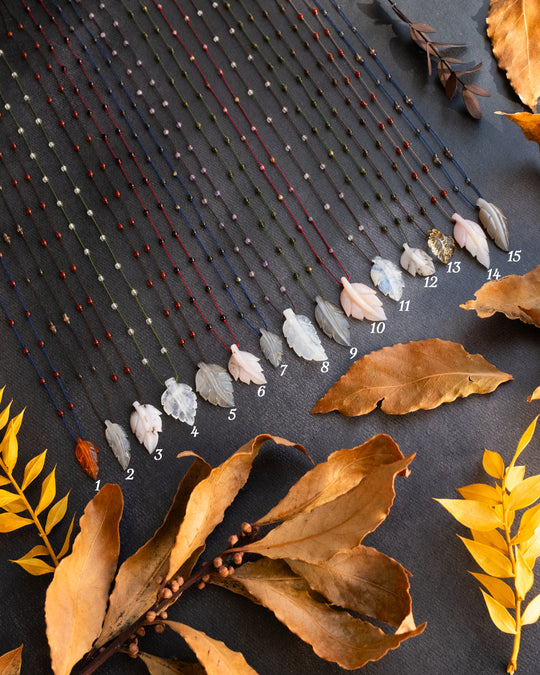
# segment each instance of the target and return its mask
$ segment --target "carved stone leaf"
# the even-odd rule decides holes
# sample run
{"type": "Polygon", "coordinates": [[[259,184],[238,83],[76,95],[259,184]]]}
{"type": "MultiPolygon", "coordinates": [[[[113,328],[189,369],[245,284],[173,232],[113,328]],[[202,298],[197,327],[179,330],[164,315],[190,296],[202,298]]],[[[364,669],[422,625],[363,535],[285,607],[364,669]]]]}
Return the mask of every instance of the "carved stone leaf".
{"type": "Polygon", "coordinates": [[[117,423],[112,422],[109,420],[105,420],[105,437],[114,455],[124,471],[128,468],[131,456],[129,439],[124,429],[117,423]]]}
{"type": "Polygon", "coordinates": [[[0,672],[3,675],[19,675],[22,663],[22,654],[23,644],[18,647],[0,656],[0,672]]]}
{"type": "Polygon", "coordinates": [[[420,409],[432,409],[444,403],[476,393],[490,393],[503,382],[513,379],[511,375],[500,371],[478,354],[471,355],[458,343],[433,338],[426,340],[393,345],[368,354],[356,361],[316,404],[310,412],[321,413],[336,410],[347,416],[357,416],[371,412],[379,403],[382,411],[389,414],[403,414],[420,409]]]}
{"type": "Polygon", "coordinates": [[[316,299],[315,318],[319,326],[324,333],[339,344],[346,346],[350,346],[350,326],[344,314],[341,309],[329,301],[317,295],[316,299]]]}
{"type": "Polygon", "coordinates": [[[413,276],[419,275],[422,276],[432,276],[435,272],[434,262],[431,257],[424,250],[417,248],[412,248],[407,244],[403,245],[404,250],[400,259],[400,263],[403,268],[413,276]]]}
{"type": "Polygon", "coordinates": [[[293,485],[286,496],[264,516],[254,523],[259,526],[286,520],[298,514],[310,512],[316,507],[332,500],[356,486],[370,473],[385,464],[390,464],[403,458],[401,451],[393,439],[388,434],[378,434],[361,445],[350,449],[342,449],[331,453],[326,461],[317,464],[293,485]]]}
{"type": "Polygon", "coordinates": [[[265,384],[266,380],[260,363],[260,359],[249,352],[240,350],[236,344],[231,345],[231,355],[228,364],[228,368],[230,373],[235,380],[240,380],[247,384],[253,383],[260,385],[265,384]]]}
{"type": "Polygon", "coordinates": [[[392,262],[377,255],[373,260],[373,264],[370,273],[372,281],[377,288],[385,295],[397,301],[401,299],[404,286],[403,274],[399,268],[392,262]]]}
{"type": "Polygon", "coordinates": [[[186,506],[194,487],[210,474],[210,466],[199,458],[195,458],[179,485],[172,504],[161,525],[149,541],[123,562],[118,571],[100,636],[96,642],[96,646],[100,647],[113,638],[147,611],[155,601],[158,588],[155,581],[158,575],[164,576],[167,570],[170,553],[176,540],[176,536],[186,512],[186,506]]]}
{"type": "Polygon", "coordinates": [[[183,662],[173,659],[167,659],[143,652],[139,652],[138,656],[145,664],[150,675],[206,675],[206,671],[200,663],[189,663],[183,662]]]}
{"type": "MultiPolygon", "coordinates": [[[[186,507],[185,516],[178,530],[169,561],[167,579],[172,578],[196,550],[204,544],[208,536],[223,519],[225,511],[232,502],[249,477],[252,465],[265,441],[272,440],[279,444],[294,447],[303,452],[304,448],[283,438],[266,434],[261,434],[242,446],[239,450],[217,467],[212,470],[209,475],[198,483],[192,491],[186,507]]],[[[177,457],[182,457],[186,453],[182,453],[177,457]]]]}
{"type": "Polygon", "coordinates": [[[294,350],[297,355],[306,360],[324,361],[328,359],[315,328],[307,316],[295,314],[291,308],[286,308],[283,313],[285,320],[283,324],[282,329],[284,335],[290,348],[294,350]]]}
{"type": "Polygon", "coordinates": [[[381,301],[377,295],[375,290],[361,283],[350,283],[344,276],[340,279],[343,287],[340,297],[341,304],[346,315],[361,320],[366,319],[372,321],[385,321],[386,317],[381,301]]]}
{"type": "Polygon", "coordinates": [[[479,197],[476,204],[479,209],[479,217],[480,221],[490,236],[498,247],[505,251],[509,251],[509,234],[507,221],[506,217],[499,207],[479,197]]]}
{"type": "Polygon", "coordinates": [[[279,336],[263,328],[262,329],[259,343],[262,352],[265,357],[274,367],[278,367],[281,363],[283,351],[283,341],[279,336]]]}
{"type": "Polygon", "coordinates": [[[188,625],[173,621],[164,621],[167,626],[182,636],[196,655],[208,675],[257,675],[256,671],[247,663],[243,655],[239,652],[233,651],[222,642],[209,637],[204,632],[196,630],[188,625]]]}
{"type": "Polygon", "coordinates": [[[405,640],[421,633],[425,629],[425,624],[415,628],[413,623],[410,629],[387,634],[367,621],[354,617],[348,611],[336,611],[329,604],[314,597],[307,582],[296,574],[281,560],[263,559],[253,563],[245,563],[231,579],[219,584],[237,593],[242,585],[250,596],[273,612],[277,618],[302,640],[310,644],[319,657],[338,664],[348,670],[360,668],[370,661],[378,660],[391,649],[395,649],[405,640]]]}
{"type": "Polygon", "coordinates": [[[388,514],[395,496],[394,485],[394,477],[403,471],[413,459],[412,455],[391,464],[385,465],[370,473],[354,488],[330,501],[318,506],[309,512],[301,513],[277,526],[261,539],[243,547],[241,550],[252,552],[271,558],[291,558],[313,563],[328,559],[340,552],[359,546],[365,535],[377,528],[388,514]]]}
{"type": "Polygon", "coordinates": [[[191,426],[194,424],[197,408],[197,398],[191,387],[184,383],[178,382],[173,378],[168,378],[165,382],[166,388],[161,397],[161,403],[165,412],[174,418],[191,426]]]}
{"type": "Polygon", "coordinates": [[[525,323],[532,324],[540,328],[540,265],[523,275],[509,275],[497,280],[486,282],[475,294],[475,299],[460,305],[465,310],[475,310],[480,318],[490,317],[497,312],[501,312],[510,319],[518,319],[525,323]]]}
{"type": "Polygon", "coordinates": [[[120,546],[119,523],[123,507],[122,492],[118,485],[106,484],[88,504],[80,521],[80,532],[75,539],[71,554],[62,559],[47,590],[45,605],[45,615],[47,627],[47,636],[51,653],[52,669],[56,675],[69,675],[73,667],[89,650],[100,632],[107,605],[109,590],[115,571],[120,546]]]}
{"type": "Polygon", "coordinates": [[[471,255],[477,259],[484,267],[488,268],[490,264],[489,250],[486,236],[483,230],[476,222],[462,218],[458,213],[453,213],[452,218],[455,224],[454,227],[454,237],[460,247],[467,249],[471,255]]]}
{"type": "Polygon", "coordinates": [[[487,18],[487,33],[492,43],[493,52],[500,68],[506,71],[510,83],[524,104],[536,113],[538,99],[540,95],[540,52],[538,48],[540,41],[540,4],[535,0],[522,0],[518,2],[509,2],[505,0],[491,0],[490,6],[487,18]]]}
{"type": "Polygon", "coordinates": [[[207,364],[203,362],[199,362],[195,380],[197,392],[201,395],[203,399],[214,405],[228,408],[234,406],[233,384],[230,376],[225,369],[217,364],[207,364]]]}
{"type": "Polygon", "coordinates": [[[137,400],[133,404],[133,410],[130,417],[130,426],[138,441],[142,444],[151,455],[157,446],[159,438],[159,434],[162,430],[161,411],[150,404],[140,404],[137,400]]]}

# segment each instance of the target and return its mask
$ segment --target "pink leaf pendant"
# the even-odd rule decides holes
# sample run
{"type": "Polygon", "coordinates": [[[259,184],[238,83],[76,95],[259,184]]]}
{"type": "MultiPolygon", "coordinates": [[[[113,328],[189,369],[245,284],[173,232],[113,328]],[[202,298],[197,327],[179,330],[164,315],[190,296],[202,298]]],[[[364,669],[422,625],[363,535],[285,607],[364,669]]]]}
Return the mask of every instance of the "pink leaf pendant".
{"type": "Polygon", "coordinates": [[[382,304],[375,290],[361,283],[350,283],[344,276],[340,279],[343,286],[340,298],[341,305],[346,315],[360,320],[367,319],[371,321],[386,321],[386,316],[382,304]]]}

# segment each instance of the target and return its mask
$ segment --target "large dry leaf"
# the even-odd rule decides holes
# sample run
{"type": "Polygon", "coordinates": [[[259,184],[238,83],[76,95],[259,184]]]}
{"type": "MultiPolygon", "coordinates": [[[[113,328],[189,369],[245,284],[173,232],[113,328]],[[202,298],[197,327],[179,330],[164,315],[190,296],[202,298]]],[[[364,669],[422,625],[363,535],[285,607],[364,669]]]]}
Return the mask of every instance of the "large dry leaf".
{"type": "Polygon", "coordinates": [[[119,524],[123,507],[122,491],[118,485],[106,484],[88,504],[80,521],[80,532],[74,541],[72,553],[61,561],[47,590],[45,605],[45,613],[48,639],[51,652],[52,667],[55,675],[68,675],[76,663],[88,652],[101,629],[106,610],[110,587],[113,579],[120,547],[119,524]]]}
{"type": "Polygon", "coordinates": [[[241,653],[231,650],[222,642],[209,637],[204,632],[196,630],[190,626],[174,621],[165,621],[166,625],[182,636],[196,655],[208,675],[257,675],[256,671],[250,667],[241,653]]]}
{"type": "Polygon", "coordinates": [[[537,114],[522,112],[512,114],[496,111],[496,114],[504,115],[519,126],[527,140],[535,141],[540,146],[540,114],[537,114]]]}
{"type": "Polygon", "coordinates": [[[493,52],[499,66],[506,71],[510,83],[524,104],[528,106],[535,113],[540,92],[540,3],[536,0],[491,0],[487,21],[487,33],[491,40],[493,52]]]}
{"type": "Polygon", "coordinates": [[[154,604],[158,588],[155,578],[166,573],[169,557],[186,510],[187,503],[194,488],[198,483],[209,475],[211,467],[200,458],[196,458],[180,483],[171,507],[162,524],[152,538],[122,564],[118,571],[101,634],[96,643],[98,648],[117,635],[141,616],[154,604]]]}
{"type": "Polygon", "coordinates": [[[351,550],[337,554],[328,560],[315,563],[308,563],[297,560],[286,560],[293,571],[304,578],[312,589],[320,593],[332,603],[366,616],[374,618],[396,627],[400,626],[411,612],[408,573],[398,562],[373,548],[361,545],[351,550]]]}
{"type": "Polygon", "coordinates": [[[382,411],[389,414],[403,414],[420,409],[432,409],[444,403],[476,393],[482,394],[493,391],[502,382],[513,379],[511,375],[501,372],[479,355],[471,355],[458,343],[433,338],[426,340],[393,345],[368,354],[356,361],[348,370],[313,407],[311,413],[324,413],[336,410],[347,416],[356,416],[370,413],[380,402],[382,411]]]}
{"type": "Polygon", "coordinates": [[[398,446],[390,436],[385,434],[378,434],[359,446],[349,449],[343,449],[333,452],[325,462],[318,464],[298,480],[292,487],[288,493],[269,513],[257,520],[256,525],[263,525],[286,520],[302,512],[308,512],[321,505],[352,489],[369,473],[384,464],[389,464],[403,458],[398,446]]]}
{"type": "Polygon", "coordinates": [[[23,645],[20,645],[19,647],[0,656],[0,671],[1,675],[19,675],[22,663],[22,653],[23,645]]]}
{"type": "Polygon", "coordinates": [[[155,656],[144,652],[139,652],[139,658],[145,663],[150,675],[206,675],[206,670],[198,663],[187,663],[155,656]]]}
{"type": "Polygon", "coordinates": [[[509,275],[496,280],[486,282],[475,294],[475,298],[459,306],[467,310],[475,310],[480,318],[487,318],[499,311],[511,319],[518,319],[525,323],[532,324],[540,328],[540,265],[523,275],[509,275]]]}
{"type": "Polygon", "coordinates": [[[175,543],[170,555],[167,578],[172,578],[191,555],[204,544],[208,536],[222,520],[225,512],[247,480],[253,463],[264,443],[269,440],[282,445],[292,446],[305,453],[304,447],[282,438],[262,433],[244,445],[228,459],[215,469],[193,489],[186,508],[186,512],[177,534],[175,543]]]}
{"type": "Polygon", "coordinates": [[[241,550],[253,552],[272,558],[288,558],[314,562],[326,560],[338,553],[358,546],[366,534],[376,529],[388,514],[395,496],[394,485],[394,477],[404,470],[415,456],[411,456],[380,468],[368,474],[362,482],[348,492],[305,513],[301,513],[274,528],[263,538],[241,548],[241,550]]]}
{"type": "MultiPolygon", "coordinates": [[[[379,659],[391,649],[397,648],[401,642],[424,631],[425,624],[415,628],[411,623],[410,628],[390,635],[368,622],[352,616],[347,611],[337,611],[326,603],[315,599],[306,581],[293,573],[282,560],[263,559],[253,563],[246,563],[239,568],[232,579],[230,590],[237,591],[239,586],[243,586],[251,597],[272,611],[278,619],[300,638],[311,645],[317,655],[325,660],[337,663],[342,667],[350,670],[362,667],[368,662],[379,659]]],[[[227,578],[221,585],[229,587],[227,578]]]]}

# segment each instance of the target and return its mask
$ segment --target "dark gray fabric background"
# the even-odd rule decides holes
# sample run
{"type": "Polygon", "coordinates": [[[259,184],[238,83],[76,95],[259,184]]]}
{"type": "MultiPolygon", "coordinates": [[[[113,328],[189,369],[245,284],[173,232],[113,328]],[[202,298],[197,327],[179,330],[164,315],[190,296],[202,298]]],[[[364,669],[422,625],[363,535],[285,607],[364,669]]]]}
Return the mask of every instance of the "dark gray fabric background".
{"type": "MultiPolygon", "coordinates": [[[[352,344],[358,356],[400,342],[436,337],[461,343],[470,353],[478,353],[514,378],[489,395],[464,398],[432,410],[390,417],[377,410],[362,418],[345,418],[336,413],[312,417],[308,411],[352,362],[350,350],[323,338],[329,359],[328,373],[286,351],[284,372],[263,362],[268,383],[263,397],[254,385],[235,384],[236,417],[199,399],[195,437],[190,428],[164,415],[160,462],[132,440],[132,479],[123,473],[106,445],[102,428],[59,343],[48,334],[45,313],[24,282],[14,254],[24,260],[30,279],[57,325],[64,310],[73,317],[115,409],[115,419],[128,428],[130,410],[74,309],[49,257],[43,251],[2,164],[0,181],[56,293],[52,298],[15,233],[13,221],[2,205],[1,229],[12,236],[12,249],[0,247],[78,412],[86,436],[100,446],[100,482],[120,483],[126,503],[121,528],[121,561],[143,544],[160,524],[189,461],[175,458],[179,451],[196,451],[215,466],[255,435],[269,432],[303,444],[316,462],[324,460],[332,450],[357,446],[378,432],[391,434],[405,454],[416,453],[409,478],[396,481],[397,497],[388,519],[364,541],[400,561],[411,573],[411,592],[416,623],[427,621],[425,633],[363,669],[369,675],[425,673],[429,675],[503,673],[512,648],[512,637],[498,632],[491,623],[475,580],[467,572],[476,566],[456,534],[467,534],[432,498],[457,496],[456,487],[484,480],[481,459],[484,447],[499,451],[509,462],[519,437],[540,407],[525,400],[539,383],[538,329],[498,315],[484,320],[459,308],[488,279],[488,272],[467,254],[458,250],[459,274],[437,262],[437,288],[426,288],[424,279],[406,278],[407,313],[391,300],[383,300],[388,319],[383,333],[372,333],[369,322],[352,322],[352,344]]],[[[343,7],[377,51],[380,58],[448,145],[488,201],[496,202],[509,217],[512,251],[521,251],[517,263],[490,243],[491,266],[502,274],[523,274],[539,264],[539,146],[526,141],[517,127],[494,111],[524,111],[494,59],[484,30],[489,1],[451,2],[403,0],[400,7],[411,19],[434,25],[439,41],[467,43],[468,47],[457,51],[468,63],[484,61],[481,71],[469,79],[492,93],[481,101],[484,119],[474,122],[459,101],[446,102],[440,85],[427,75],[424,59],[386,2],[343,1],[343,7]]],[[[154,295],[145,286],[145,274],[114,225],[134,213],[161,266],[168,265],[138,204],[94,127],[19,1],[10,2],[0,29],[0,44],[47,130],[147,308],[184,381],[193,383],[194,369],[180,349],[154,295]],[[115,217],[103,205],[80,160],[96,172],[96,183],[109,199],[115,217]],[[59,114],[82,149],[79,158],[58,126],[59,114]],[[44,65],[47,57],[68,94],[63,97],[44,65]],[[48,106],[33,76],[37,71],[54,102],[48,106]],[[99,161],[107,161],[108,172],[99,174],[99,161]],[[117,187],[123,193],[121,202],[111,196],[117,187]],[[42,46],[39,53],[31,47],[37,38],[42,46]],[[81,113],[76,121],[67,102],[81,113]],[[7,40],[6,27],[16,34],[7,40]]],[[[119,2],[108,0],[106,14],[94,0],[77,5],[92,32],[104,31],[123,59],[116,66],[121,74],[130,66],[135,75],[123,79],[132,96],[140,86],[145,94],[136,101],[171,158],[180,150],[192,172],[197,168],[170,116],[179,120],[260,250],[287,281],[291,271],[256,229],[253,215],[240,199],[171,90],[148,45],[164,50],[134,0],[125,1],[151,36],[146,45],[119,2]],[[124,48],[109,19],[116,18],[131,46],[124,48]],[[158,84],[152,89],[144,72],[133,64],[138,56],[158,84]],[[169,111],[160,106],[164,96],[169,100],[169,111]],[[94,11],[99,28],[88,17],[94,11]]],[[[341,673],[339,667],[318,659],[310,647],[288,632],[266,609],[212,587],[206,593],[189,592],[169,615],[203,630],[241,652],[260,675],[341,673]]],[[[19,438],[21,458],[29,458],[47,448],[49,471],[55,464],[59,495],[71,490],[68,512],[79,518],[97,486],[81,472],[73,456],[73,444],[3,317],[0,384],[6,384],[4,402],[13,398],[13,411],[27,407],[19,438]]],[[[1,536],[1,654],[24,643],[23,674],[50,673],[43,607],[48,577],[32,577],[10,562],[40,542],[29,528],[1,536]]],[[[0,65],[1,90],[54,185],[162,380],[172,375],[119,273],[38,129],[4,61],[0,65]]],[[[186,243],[198,261],[243,348],[258,353],[257,337],[241,322],[215,274],[175,210],[74,35],[85,41],[164,177],[170,172],[69,3],[62,2],[65,18],[75,26],[70,45],[81,58],[186,243]]],[[[6,112],[2,111],[0,150],[10,158],[10,140],[16,139],[21,160],[59,229],[98,308],[132,370],[145,402],[159,406],[162,388],[140,362],[140,357],[63,219],[6,112]]],[[[246,111],[355,281],[369,282],[369,265],[329,219],[253,100],[249,99],[189,1],[181,4],[245,105],[246,111]]],[[[210,553],[218,551],[243,520],[252,520],[266,511],[310,465],[302,455],[270,443],[255,464],[253,475],[209,545],[210,553]]],[[[356,226],[304,146],[207,0],[198,0],[198,6],[285,139],[292,139],[296,156],[347,231],[356,226]]],[[[164,233],[168,227],[130,162],[111,124],[42,6],[34,1],[31,8],[119,154],[164,233]]],[[[290,26],[296,15],[286,2],[284,15],[271,0],[263,4],[347,123],[354,124],[359,110],[346,107],[290,26]]],[[[280,190],[286,189],[235,107],[212,67],[185,26],[172,0],[162,5],[264,162],[280,190]]],[[[281,207],[249,153],[210,96],[204,92],[250,174],[276,209],[281,207]]],[[[226,366],[227,353],[205,330],[179,282],[175,287],[207,358],[226,366]]],[[[53,380],[2,271],[0,294],[45,376],[53,380]]],[[[176,81],[248,195],[253,192],[190,89],[178,73],[176,81]]],[[[539,626],[524,627],[519,667],[521,675],[538,673],[539,626]]],[[[350,190],[347,198],[386,257],[398,262],[397,251],[350,190]]],[[[191,655],[178,636],[149,636],[141,646],[147,652],[189,659],[191,655]]],[[[146,672],[144,665],[119,654],[99,672],[113,674],[146,672]]],[[[231,342],[196,277],[189,277],[193,290],[222,338],[231,342]]],[[[280,317],[264,303],[254,283],[245,281],[272,330],[280,332],[280,317]]],[[[307,115],[315,115],[304,94],[283,67],[275,68],[307,115]]],[[[313,262],[317,279],[329,299],[338,302],[338,284],[313,262]]],[[[312,306],[292,279],[287,284],[298,312],[312,316],[312,306]]],[[[538,434],[523,458],[530,472],[540,473],[538,434]]],[[[89,365],[69,333],[60,327],[73,359],[86,374],[89,365]]],[[[85,378],[99,413],[106,417],[106,405],[91,373],[85,378]]],[[[269,276],[257,267],[257,278],[279,308],[284,307],[269,276]]],[[[44,218],[33,208],[62,267],[67,264],[44,218]]],[[[198,222],[178,184],[168,178],[168,184],[194,224],[198,222]]],[[[173,38],[151,1],[147,10],[169,44],[173,38]]],[[[241,306],[247,306],[222,259],[216,261],[241,306]]],[[[205,87],[176,42],[175,53],[199,88],[205,87]]],[[[358,125],[356,133],[393,182],[391,173],[358,125]]],[[[263,43],[236,0],[231,7],[259,44],[263,43]]],[[[179,174],[201,200],[184,164],[178,163],[179,174]]],[[[231,260],[246,279],[246,269],[225,240],[231,260]]],[[[447,232],[450,224],[429,206],[433,221],[447,232]]],[[[405,224],[413,245],[424,246],[418,231],[405,224]]],[[[319,133],[332,148],[338,145],[318,120],[319,133]]],[[[214,235],[221,237],[211,213],[201,210],[214,235]]],[[[283,226],[294,236],[292,222],[281,209],[283,226]]],[[[52,538],[59,548],[66,529],[59,527],[52,538]]],[[[472,210],[453,197],[466,218],[474,217],[472,210]]],[[[13,158],[9,169],[21,179],[21,165],[13,158]]],[[[180,248],[166,235],[167,244],[183,262],[180,248]]],[[[315,136],[309,141],[322,157],[324,148],[315,136]]],[[[306,232],[320,251],[324,249],[306,223],[306,232]]],[[[146,264],[159,289],[156,268],[151,260],[146,264]]],[[[285,197],[299,220],[304,217],[289,196],[285,197]]],[[[44,3],[66,31],[53,3],[44,3]]],[[[108,356],[119,370],[117,354],[106,345],[108,356]]],[[[20,191],[35,203],[30,187],[23,184],[20,191]]],[[[89,308],[86,313],[98,333],[102,331],[89,308]]],[[[296,233],[305,260],[312,255],[296,233]]],[[[208,186],[197,172],[197,181],[212,200],[208,186]]],[[[338,171],[328,164],[337,185],[343,185],[338,171]]],[[[134,398],[128,379],[123,379],[127,397],[134,398]]],[[[241,247],[246,259],[259,264],[246,247],[241,247]]],[[[274,36],[273,43],[283,55],[288,51],[274,36]]],[[[334,20],[340,20],[328,1],[323,0],[334,20]]],[[[226,211],[214,200],[216,211],[226,219],[226,211]]],[[[355,176],[359,191],[369,187],[355,176]]],[[[309,37],[305,26],[299,26],[302,39],[309,37]]],[[[245,1],[260,18],[257,4],[245,1]]],[[[261,321],[246,309],[256,326],[261,321]]],[[[213,241],[201,234],[211,251],[213,241]]],[[[165,55],[166,68],[175,66],[165,55]]]]}

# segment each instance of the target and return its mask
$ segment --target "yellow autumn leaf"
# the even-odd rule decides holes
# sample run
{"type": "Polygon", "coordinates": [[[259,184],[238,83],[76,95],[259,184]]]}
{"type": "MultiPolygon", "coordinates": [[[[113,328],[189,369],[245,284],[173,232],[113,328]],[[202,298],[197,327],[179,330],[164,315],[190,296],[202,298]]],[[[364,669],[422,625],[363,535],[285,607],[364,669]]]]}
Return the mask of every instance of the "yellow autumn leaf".
{"type": "Polygon", "coordinates": [[[504,478],[505,468],[504,460],[499,453],[485,449],[482,462],[484,469],[488,475],[500,479],[504,478]]]}
{"type": "Polygon", "coordinates": [[[191,663],[181,662],[174,659],[169,659],[160,657],[144,652],[139,652],[138,657],[143,661],[147,668],[150,675],[206,675],[206,670],[198,663],[191,663]]]}
{"type": "Polygon", "coordinates": [[[499,550],[504,553],[507,553],[508,549],[507,543],[503,535],[497,530],[485,531],[471,530],[472,537],[476,541],[492,547],[499,550]]]}
{"type": "Polygon", "coordinates": [[[518,466],[511,466],[508,470],[505,479],[505,486],[508,491],[513,490],[516,485],[522,481],[523,481],[526,467],[523,465],[518,466]]]}
{"type": "Polygon", "coordinates": [[[515,595],[511,587],[501,579],[484,574],[483,573],[471,572],[472,576],[482,583],[495,599],[502,605],[507,608],[515,608],[515,595]]]}
{"type": "Polygon", "coordinates": [[[7,505],[20,498],[17,494],[7,490],[0,489],[0,507],[3,508],[7,505]]]}
{"type": "Polygon", "coordinates": [[[498,504],[502,502],[502,495],[497,489],[492,486],[482,483],[477,483],[458,488],[458,491],[464,499],[480,501],[492,505],[498,504]]]}
{"type": "Polygon", "coordinates": [[[69,496],[69,491],[65,496],[53,505],[50,509],[46,519],[45,530],[46,534],[49,534],[54,527],[62,520],[66,512],[69,496]]]}
{"type": "Polygon", "coordinates": [[[512,565],[508,557],[498,550],[480,542],[460,537],[463,542],[479,566],[488,574],[496,577],[505,578],[513,576],[512,565]]]}
{"type": "Polygon", "coordinates": [[[69,549],[71,536],[74,524],[74,520],[75,516],[73,516],[64,541],[61,549],[56,558],[59,560],[64,556],[65,556],[69,549]]]}
{"type": "Polygon", "coordinates": [[[45,574],[54,573],[55,567],[50,565],[49,563],[36,557],[30,558],[25,557],[15,560],[10,561],[17,564],[27,572],[34,576],[44,575],[45,574]]]}
{"type": "Polygon", "coordinates": [[[496,627],[503,632],[511,634],[516,634],[516,626],[515,621],[506,608],[505,608],[496,600],[482,589],[481,590],[491,618],[496,627]]]}
{"type": "Polygon", "coordinates": [[[533,537],[537,528],[540,527],[540,504],[529,509],[523,513],[518,530],[511,542],[513,544],[520,544],[528,541],[532,537],[533,537]]]}
{"type": "Polygon", "coordinates": [[[534,535],[525,542],[520,544],[520,549],[522,552],[524,558],[529,566],[529,567],[533,568],[538,557],[540,557],[540,531],[537,531],[534,535]]]}
{"type": "Polygon", "coordinates": [[[522,615],[521,620],[522,625],[526,625],[534,623],[540,618],[540,594],[534,597],[525,609],[522,615]]]}
{"type": "Polygon", "coordinates": [[[13,423],[16,418],[12,418],[8,424],[4,437],[0,445],[0,453],[7,469],[8,473],[11,474],[16,464],[18,456],[18,447],[17,432],[13,423]]]}
{"type": "Polygon", "coordinates": [[[166,625],[184,638],[203,666],[208,675],[257,675],[256,671],[248,664],[242,654],[229,648],[222,642],[211,638],[203,632],[194,629],[187,625],[174,621],[165,621],[166,625]]]}
{"type": "Polygon", "coordinates": [[[515,462],[519,456],[527,446],[531,440],[534,434],[538,418],[540,415],[537,415],[532,421],[522,435],[518,443],[515,454],[510,465],[513,466],[515,462]]]}
{"type": "Polygon", "coordinates": [[[528,592],[531,588],[534,582],[534,575],[524,558],[518,546],[515,550],[516,556],[516,566],[515,587],[518,600],[523,600],[528,592]]]}
{"type": "Polygon", "coordinates": [[[36,516],[48,507],[53,500],[56,494],[56,484],[55,471],[56,467],[54,467],[52,471],[47,475],[42,484],[41,493],[40,498],[35,510],[36,516]]]}
{"type": "Polygon", "coordinates": [[[19,647],[0,656],[0,672],[3,675],[19,675],[22,664],[22,653],[23,645],[20,645],[19,647]]]}
{"type": "Polygon", "coordinates": [[[23,517],[13,513],[0,513],[0,533],[5,533],[13,531],[21,528],[34,522],[31,519],[23,517]]]}
{"type": "Polygon", "coordinates": [[[45,450],[35,457],[28,461],[24,471],[23,480],[20,488],[24,491],[28,486],[41,472],[43,468],[46,457],[47,450],[45,450]]]}
{"type": "Polygon", "coordinates": [[[529,506],[540,498],[540,475],[531,476],[520,483],[511,491],[507,506],[508,510],[515,511],[529,506]]]}
{"type": "Polygon", "coordinates": [[[470,499],[436,499],[443,507],[447,509],[456,520],[467,527],[473,529],[482,531],[495,529],[502,524],[500,518],[492,507],[481,501],[477,501],[470,499]]]}
{"type": "Polygon", "coordinates": [[[527,140],[535,141],[540,146],[540,114],[535,114],[527,112],[520,112],[511,114],[498,111],[495,114],[504,115],[519,126],[524,135],[527,140]]]}
{"type": "MultiPolygon", "coordinates": [[[[0,430],[4,428],[8,421],[9,420],[10,410],[12,402],[11,402],[1,411],[0,416],[0,430]]],[[[3,395],[4,388],[6,387],[2,387],[1,391],[3,395]]],[[[2,397],[0,395],[0,402],[2,397]]]]}

